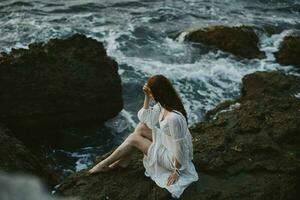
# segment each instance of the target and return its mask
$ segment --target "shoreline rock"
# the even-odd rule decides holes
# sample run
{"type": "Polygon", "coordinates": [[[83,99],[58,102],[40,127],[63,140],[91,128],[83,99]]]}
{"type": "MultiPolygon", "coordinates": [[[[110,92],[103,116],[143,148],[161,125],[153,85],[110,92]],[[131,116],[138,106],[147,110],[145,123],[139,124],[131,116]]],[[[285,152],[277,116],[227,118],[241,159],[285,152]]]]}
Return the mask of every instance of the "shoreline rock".
{"type": "Polygon", "coordinates": [[[15,138],[13,133],[4,125],[0,123],[0,169],[5,172],[24,173],[32,175],[37,176],[42,179],[45,184],[50,188],[54,187],[59,181],[59,177],[58,173],[56,173],[49,167],[49,163],[44,159],[39,158],[35,155],[26,147],[25,147],[23,143],[15,138]]]}
{"type": "MultiPolygon", "coordinates": [[[[199,175],[199,181],[190,185],[184,192],[180,199],[218,200],[231,199],[256,200],[271,199],[296,200],[300,194],[300,156],[299,152],[300,146],[300,99],[293,95],[300,92],[300,77],[290,76],[274,71],[272,72],[257,72],[244,76],[242,80],[241,96],[239,98],[221,103],[207,115],[206,120],[197,124],[191,131],[193,136],[194,154],[194,163],[199,175]]],[[[106,198],[111,199],[171,199],[169,193],[155,185],[152,180],[144,175],[144,169],[142,163],[142,153],[134,152],[132,161],[127,168],[94,175],[88,175],[85,170],[73,174],[65,179],[58,188],[58,193],[67,196],[78,196],[89,200],[106,198]]],[[[97,162],[108,156],[115,148],[97,160],[97,162]]]]}
{"type": "Polygon", "coordinates": [[[204,28],[196,29],[188,31],[187,32],[184,38],[184,40],[197,43],[202,43],[209,46],[218,48],[223,51],[231,53],[239,57],[251,59],[256,58],[260,59],[265,57],[264,52],[260,51],[258,47],[259,39],[254,31],[253,27],[247,26],[238,26],[234,27],[224,26],[218,25],[220,26],[211,26],[204,28]]]}
{"type": "Polygon", "coordinates": [[[60,181],[62,172],[56,168],[57,163],[45,157],[44,149],[63,143],[65,148],[69,145],[76,145],[84,136],[79,137],[63,131],[69,128],[77,129],[93,126],[97,123],[101,123],[117,115],[123,108],[122,90],[121,79],[118,73],[118,63],[106,55],[106,50],[101,42],[81,34],[75,34],[65,39],[51,39],[47,42],[30,44],[27,49],[12,49],[10,53],[0,53],[0,146],[0,169],[7,172],[21,172],[37,176],[47,183],[51,189],[60,181]]]}
{"type": "Polygon", "coordinates": [[[43,43],[34,43],[29,45],[29,49],[13,49],[9,54],[3,53],[0,59],[0,120],[16,133],[16,136],[22,140],[25,144],[37,143],[41,140],[57,140],[59,136],[53,129],[77,126],[84,126],[93,123],[101,123],[117,115],[123,108],[121,79],[118,73],[118,64],[112,58],[108,57],[102,43],[96,40],[80,34],[75,34],[65,39],[51,39],[47,42],[43,43]],[[43,130],[51,130],[48,134],[43,130]]]}
{"type": "Polygon", "coordinates": [[[293,65],[299,68],[300,68],[300,36],[294,36],[290,35],[292,36],[286,36],[282,42],[280,46],[279,51],[274,54],[277,62],[283,65],[293,65]]]}

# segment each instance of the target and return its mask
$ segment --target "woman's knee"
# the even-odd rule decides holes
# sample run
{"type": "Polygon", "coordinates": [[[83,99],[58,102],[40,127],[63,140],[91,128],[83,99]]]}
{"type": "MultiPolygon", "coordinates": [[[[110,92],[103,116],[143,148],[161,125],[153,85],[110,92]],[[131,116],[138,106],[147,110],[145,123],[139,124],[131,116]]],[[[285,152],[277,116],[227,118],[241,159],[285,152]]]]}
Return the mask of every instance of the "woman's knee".
{"type": "Polygon", "coordinates": [[[139,136],[135,134],[130,134],[126,139],[126,141],[125,141],[128,145],[132,146],[136,146],[138,142],[140,136],[139,136]]]}
{"type": "Polygon", "coordinates": [[[138,132],[139,133],[145,131],[151,131],[151,130],[145,123],[141,122],[139,122],[135,128],[134,132],[138,132]]]}
{"type": "Polygon", "coordinates": [[[135,129],[134,134],[140,135],[143,136],[143,132],[150,131],[152,130],[150,129],[149,129],[145,123],[139,122],[135,129]]]}

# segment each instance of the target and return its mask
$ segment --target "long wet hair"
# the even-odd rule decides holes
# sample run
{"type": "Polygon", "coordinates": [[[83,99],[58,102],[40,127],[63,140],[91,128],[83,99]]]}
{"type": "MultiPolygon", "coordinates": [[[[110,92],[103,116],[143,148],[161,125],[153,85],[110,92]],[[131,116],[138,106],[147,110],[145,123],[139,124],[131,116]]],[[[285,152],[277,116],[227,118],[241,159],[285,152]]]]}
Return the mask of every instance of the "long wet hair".
{"type": "Polygon", "coordinates": [[[161,106],[165,108],[166,110],[171,111],[175,110],[181,112],[185,118],[188,125],[188,120],[186,111],[184,107],[181,99],[178,93],[172,84],[170,80],[163,75],[162,74],[158,74],[153,76],[152,76],[148,79],[147,84],[151,91],[153,98],[156,102],[159,102],[161,106]]]}

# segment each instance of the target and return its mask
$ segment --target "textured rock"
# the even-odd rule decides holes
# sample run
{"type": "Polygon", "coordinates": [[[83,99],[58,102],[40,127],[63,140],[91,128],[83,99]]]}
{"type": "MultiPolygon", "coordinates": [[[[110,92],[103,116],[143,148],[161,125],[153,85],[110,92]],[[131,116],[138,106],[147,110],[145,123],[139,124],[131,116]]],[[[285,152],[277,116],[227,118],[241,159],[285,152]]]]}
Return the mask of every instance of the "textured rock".
{"type": "MultiPolygon", "coordinates": [[[[270,199],[293,200],[299,199],[300,191],[300,100],[293,95],[300,92],[300,77],[287,76],[277,72],[256,72],[243,77],[242,90],[240,98],[221,103],[208,113],[204,121],[199,123],[192,129],[194,149],[194,161],[196,169],[199,173],[199,181],[192,184],[187,188],[180,199],[218,200],[235,199],[251,200],[255,199],[260,200],[270,199]]],[[[86,199],[170,199],[169,193],[165,190],[160,188],[150,179],[144,176],[144,169],[142,163],[142,154],[137,152],[133,156],[133,160],[127,168],[89,176],[85,170],[74,174],[64,180],[58,189],[60,193],[67,196],[71,195],[80,196],[86,199]]],[[[102,157],[98,161],[103,159],[110,154],[113,150],[102,157]]]]}
{"type": "Polygon", "coordinates": [[[279,26],[273,25],[265,25],[261,28],[257,28],[259,29],[263,29],[261,30],[265,32],[269,35],[267,36],[271,36],[275,34],[280,34],[283,30],[284,32],[284,28],[279,26]]]}
{"type": "Polygon", "coordinates": [[[227,52],[229,52],[239,57],[252,59],[253,58],[262,58],[265,56],[263,52],[260,51],[258,47],[259,39],[254,31],[252,27],[244,26],[235,27],[217,26],[210,26],[212,27],[203,28],[195,30],[189,31],[185,37],[185,40],[198,43],[202,43],[206,45],[215,47],[227,52]]]}
{"type": "MultiPolygon", "coordinates": [[[[62,183],[60,185],[57,191],[59,195],[60,194],[66,196],[79,196],[83,199],[89,200],[108,199],[143,199],[147,200],[154,199],[169,199],[169,195],[168,192],[158,187],[144,175],[144,168],[142,164],[142,154],[136,151],[132,156],[132,160],[128,167],[123,169],[117,169],[104,173],[99,173],[94,176],[87,174],[85,170],[75,173],[70,176],[62,183]]],[[[103,159],[109,155],[113,150],[112,151],[101,157],[97,162],[103,159]]]]}
{"type": "Polygon", "coordinates": [[[56,137],[53,132],[42,135],[41,131],[37,131],[37,135],[32,133],[37,129],[48,130],[52,128],[70,127],[76,125],[85,125],[91,123],[99,123],[116,116],[123,107],[121,80],[118,73],[118,66],[116,62],[107,55],[102,43],[94,39],[78,34],[65,39],[52,39],[46,43],[34,43],[29,45],[29,49],[13,49],[9,54],[3,53],[0,59],[0,120],[10,127],[23,142],[28,141],[35,140],[39,137],[56,137]]]}
{"type": "Polygon", "coordinates": [[[298,36],[286,36],[280,46],[279,51],[275,53],[275,55],[277,62],[283,65],[294,65],[298,67],[300,67],[300,37],[298,36]]]}
{"type": "MultiPolygon", "coordinates": [[[[215,177],[226,185],[218,195],[216,199],[238,198],[239,199],[296,199],[299,195],[299,187],[300,159],[299,155],[300,143],[300,100],[293,96],[294,93],[300,91],[300,78],[292,76],[286,76],[277,72],[257,72],[243,77],[243,84],[241,97],[235,100],[224,102],[218,106],[219,109],[212,110],[206,117],[207,121],[201,123],[193,130],[196,142],[194,147],[196,152],[194,161],[200,168],[203,173],[209,174],[215,177]],[[234,105],[239,105],[232,109],[228,108],[234,105]]],[[[215,188],[210,192],[217,192],[219,188],[215,188]]]]}
{"type": "Polygon", "coordinates": [[[16,139],[11,131],[6,127],[2,124],[0,124],[0,171],[12,172],[16,173],[16,172],[29,174],[37,176],[41,178],[48,185],[52,187],[58,183],[58,174],[54,173],[48,166],[46,160],[41,159],[36,156],[26,148],[22,142],[16,139]]]}

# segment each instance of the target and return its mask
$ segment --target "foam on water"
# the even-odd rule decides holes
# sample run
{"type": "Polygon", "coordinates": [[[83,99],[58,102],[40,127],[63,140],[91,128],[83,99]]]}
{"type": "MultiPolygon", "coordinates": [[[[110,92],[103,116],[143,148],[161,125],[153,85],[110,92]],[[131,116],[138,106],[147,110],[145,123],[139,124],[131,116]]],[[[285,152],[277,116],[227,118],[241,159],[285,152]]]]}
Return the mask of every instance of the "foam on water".
{"type": "Polygon", "coordinates": [[[221,113],[232,111],[232,110],[240,108],[241,104],[240,106],[240,103],[236,103],[231,105],[226,109],[222,110],[216,113],[214,117],[213,116],[213,120],[217,119],[218,115],[221,113]]]}
{"type": "MultiPolygon", "coordinates": [[[[162,74],[171,79],[181,96],[189,117],[189,125],[201,121],[204,113],[222,101],[237,97],[240,92],[241,79],[245,75],[257,71],[279,70],[285,73],[300,75],[292,66],[282,66],[275,62],[273,54],[278,48],[284,36],[290,34],[295,27],[299,27],[299,13],[283,12],[276,11],[277,7],[286,7],[279,2],[274,6],[268,3],[232,0],[222,1],[188,0],[184,1],[176,0],[167,2],[163,0],[138,3],[134,2],[129,3],[122,1],[98,1],[94,0],[84,1],[77,0],[67,1],[58,1],[49,5],[49,1],[43,0],[31,2],[27,4],[15,4],[9,0],[0,5],[0,12],[4,13],[0,17],[0,51],[9,52],[11,48],[27,48],[27,45],[33,42],[40,42],[56,37],[65,37],[77,32],[85,34],[103,42],[108,55],[115,59],[118,63],[123,86],[130,84],[142,85],[150,75],[162,74]],[[270,36],[260,32],[260,49],[266,53],[266,59],[240,59],[228,53],[209,49],[203,46],[196,46],[183,41],[187,32],[182,32],[176,40],[171,39],[167,33],[185,31],[193,28],[219,24],[227,25],[241,25],[241,24],[262,26],[266,24],[274,24],[278,26],[283,26],[286,31],[270,36]]],[[[115,141],[109,144],[121,142],[124,138],[137,124],[136,111],[133,107],[138,107],[142,96],[138,94],[141,90],[136,90],[125,93],[125,108],[114,118],[104,123],[112,130],[112,137],[115,141]]],[[[96,154],[103,153],[103,146],[82,148],[70,151],[58,150],[58,155],[62,154],[68,156],[74,160],[74,166],[64,169],[67,174],[87,167],[96,154]]]]}
{"type": "Polygon", "coordinates": [[[295,97],[300,99],[300,92],[296,94],[294,94],[295,97]]]}
{"type": "MultiPolygon", "coordinates": [[[[203,55],[194,63],[168,63],[162,62],[154,58],[129,57],[125,55],[117,48],[109,48],[109,53],[121,64],[125,64],[133,67],[138,72],[148,77],[155,74],[163,74],[172,80],[176,88],[180,91],[187,110],[190,115],[190,120],[194,123],[201,120],[201,114],[214,106],[218,103],[226,99],[238,96],[241,79],[244,75],[257,71],[281,70],[285,72],[289,72],[289,67],[283,67],[275,62],[273,53],[278,51],[279,45],[285,36],[291,33],[294,30],[287,30],[279,34],[275,34],[269,37],[265,34],[261,35],[261,50],[266,53],[266,58],[261,60],[257,59],[247,60],[248,59],[241,60],[231,55],[220,51],[216,52],[209,52],[203,55]]],[[[179,35],[179,40],[173,40],[167,37],[163,41],[159,48],[165,48],[165,51],[170,51],[173,57],[189,57],[191,45],[183,41],[183,34],[179,35]]],[[[114,47],[117,39],[116,34],[111,33],[107,39],[108,47],[114,47]]]]}
{"type": "Polygon", "coordinates": [[[105,122],[105,125],[114,129],[116,133],[120,133],[129,128],[130,127],[134,127],[138,124],[133,120],[133,114],[132,114],[124,109],[122,109],[120,113],[120,114],[123,118],[124,119],[126,119],[126,121],[122,121],[122,118],[120,117],[116,117],[118,118],[111,119],[105,122]]]}

